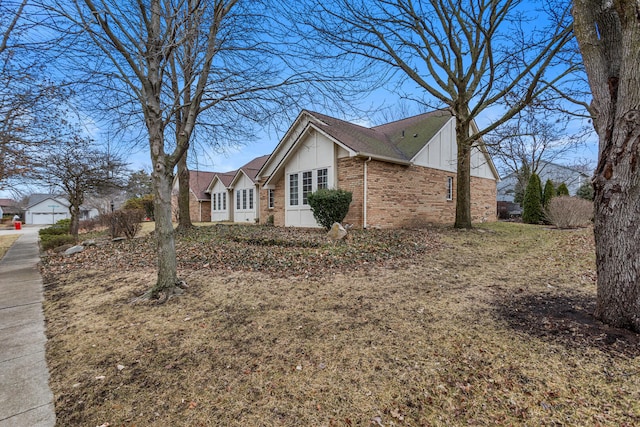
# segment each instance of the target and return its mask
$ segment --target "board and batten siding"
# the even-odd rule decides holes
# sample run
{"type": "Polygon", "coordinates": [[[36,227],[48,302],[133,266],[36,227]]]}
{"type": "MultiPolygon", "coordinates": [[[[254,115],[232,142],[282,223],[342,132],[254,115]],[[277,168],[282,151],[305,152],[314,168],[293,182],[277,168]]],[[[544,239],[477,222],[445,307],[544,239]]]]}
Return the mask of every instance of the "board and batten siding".
{"type": "Polygon", "coordinates": [[[303,172],[312,172],[313,191],[317,191],[317,176],[318,170],[327,169],[327,188],[334,188],[336,180],[335,173],[336,145],[324,135],[314,131],[309,131],[303,138],[298,147],[288,160],[285,169],[284,179],[285,195],[285,226],[310,227],[319,227],[308,204],[303,204],[303,172]],[[297,205],[291,204],[291,179],[297,175],[297,205]]]}
{"type": "Polygon", "coordinates": [[[233,200],[231,200],[231,194],[222,182],[216,178],[215,181],[216,181],[211,190],[211,221],[214,222],[231,220],[233,209],[233,200]],[[224,194],[225,195],[220,201],[219,198],[224,194]],[[214,199],[215,201],[215,207],[214,204],[214,199]]]}
{"type": "Polygon", "coordinates": [[[241,172],[241,176],[237,179],[232,191],[231,195],[233,206],[233,222],[251,223],[255,223],[259,210],[259,197],[258,190],[254,182],[243,172],[241,172]],[[238,194],[240,197],[240,204],[238,204],[238,194]]]}
{"type": "MultiPolygon", "coordinates": [[[[455,132],[455,118],[448,121],[413,159],[413,164],[417,166],[421,166],[440,170],[455,173],[457,172],[457,148],[455,132]]],[[[485,153],[481,151],[477,146],[472,149],[471,166],[471,176],[480,178],[495,179],[485,153]]]]}

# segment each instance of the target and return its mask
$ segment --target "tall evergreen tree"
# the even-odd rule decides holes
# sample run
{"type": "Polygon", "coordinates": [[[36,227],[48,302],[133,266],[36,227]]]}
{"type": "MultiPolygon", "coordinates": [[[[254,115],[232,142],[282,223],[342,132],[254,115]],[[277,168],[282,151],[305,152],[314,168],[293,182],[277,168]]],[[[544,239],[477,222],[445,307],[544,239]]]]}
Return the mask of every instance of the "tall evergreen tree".
{"type": "Polygon", "coordinates": [[[543,193],[542,203],[544,208],[547,208],[549,203],[552,198],[556,196],[556,193],[555,188],[553,182],[549,179],[548,179],[545,184],[544,188],[543,193]]]}
{"type": "Polygon", "coordinates": [[[523,204],[523,214],[522,216],[523,222],[531,224],[538,224],[544,219],[542,200],[542,188],[540,179],[537,174],[532,174],[529,180],[525,193],[523,204]]]}

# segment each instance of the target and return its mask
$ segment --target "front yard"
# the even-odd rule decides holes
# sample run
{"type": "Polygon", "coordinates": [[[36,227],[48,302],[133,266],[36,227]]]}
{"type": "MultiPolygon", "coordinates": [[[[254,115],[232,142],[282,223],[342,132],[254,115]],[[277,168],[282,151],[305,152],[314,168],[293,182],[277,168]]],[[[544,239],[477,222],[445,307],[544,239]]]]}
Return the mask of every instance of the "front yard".
{"type": "Polygon", "coordinates": [[[561,231],[519,224],[495,223],[466,232],[437,227],[429,230],[352,232],[349,242],[329,243],[322,232],[263,227],[202,226],[177,240],[180,273],[190,286],[185,294],[162,305],[130,303],[154,283],[155,262],[151,237],[116,243],[104,242],[70,258],[51,256],[43,260],[48,343],[47,354],[59,425],[258,426],[575,425],[637,425],[640,421],[640,349],[637,335],[605,327],[592,319],[595,295],[594,247],[591,230],[561,231]]]}

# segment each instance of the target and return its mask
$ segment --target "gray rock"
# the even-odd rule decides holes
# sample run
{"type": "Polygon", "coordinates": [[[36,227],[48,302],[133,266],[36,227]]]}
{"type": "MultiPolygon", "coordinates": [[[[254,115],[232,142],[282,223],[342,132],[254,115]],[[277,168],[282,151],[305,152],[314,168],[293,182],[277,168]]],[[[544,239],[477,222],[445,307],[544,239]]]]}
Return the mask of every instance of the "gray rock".
{"type": "Polygon", "coordinates": [[[84,241],[80,244],[83,246],[88,247],[92,246],[96,246],[96,241],[92,239],[90,240],[84,241]]]}
{"type": "Polygon", "coordinates": [[[84,250],[84,246],[80,245],[76,245],[66,250],[64,253],[65,256],[69,256],[83,251],[84,250]]]}
{"type": "Polygon", "coordinates": [[[345,228],[340,224],[336,222],[332,225],[332,226],[328,233],[328,237],[333,240],[336,241],[343,239],[347,234],[347,232],[345,228]]]}
{"type": "Polygon", "coordinates": [[[126,240],[126,238],[124,237],[116,237],[112,239],[112,242],[117,242],[126,240]]]}

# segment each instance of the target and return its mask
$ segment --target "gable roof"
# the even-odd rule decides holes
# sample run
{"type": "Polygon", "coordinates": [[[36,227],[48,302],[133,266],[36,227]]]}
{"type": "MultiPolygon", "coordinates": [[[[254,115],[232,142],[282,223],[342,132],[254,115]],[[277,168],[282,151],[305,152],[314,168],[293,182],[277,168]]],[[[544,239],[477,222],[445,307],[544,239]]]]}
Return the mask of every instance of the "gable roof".
{"type": "Polygon", "coordinates": [[[26,209],[29,209],[34,206],[41,203],[46,200],[50,199],[56,202],[64,205],[69,207],[69,202],[65,198],[58,195],[48,194],[31,194],[28,200],[26,209]]]}
{"type": "Polygon", "coordinates": [[[189,185],[190,189],[194,194],[198,200],[210,200],[210,195],[206,193],[209,185],[213,179],[216,173],[215,172],[201,171],[189,171],[189,185]]]}
{"type": "Polygon", "coordinates": [[[0,206],[5,207],[15,207],[17,206],[17,202],[12,199],[4,198],[0,198],[0,206]]]}
{"type": "Polygon", "coordinates": [[[438,110],[422,114],[370,128],[368,128],[315,112],[307,111],[309,115],[316,119],[314,126],[336,140],[340,142],[358,155],[369,156],[406,163],[410,162],[414,157],[453,116],[448,110],[438,110]]]}
{"type": "Polygon", "coordinates": [[[235,174],[231,182],[225,186],[230,187],[234,185],[243,172],[254,183],[256,183],[256,179],[259,172],[266,162],[270,155],[264,155],[253,159],[249,162],[238,169],[235,174]]]}

